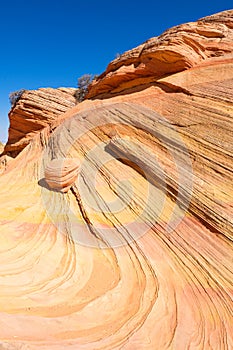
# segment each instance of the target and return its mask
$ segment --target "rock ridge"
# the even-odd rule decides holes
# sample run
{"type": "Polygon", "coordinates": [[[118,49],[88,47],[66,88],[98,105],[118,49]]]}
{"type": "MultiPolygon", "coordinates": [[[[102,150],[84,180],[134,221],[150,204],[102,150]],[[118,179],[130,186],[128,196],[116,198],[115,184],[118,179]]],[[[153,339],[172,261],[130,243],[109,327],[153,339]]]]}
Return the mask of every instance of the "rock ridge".
{"type": "Polygon", "coordinates": [[[232,56],[233,46],[233,10],[229,10],[203,18],[197,21],[179,25],[167,30],[161,36],[152,38],[135,48],[124,53],[110,63],[104,73],[100,75],[98,79],[94,81],[89,90],[87,98],[104,98],[118,94],[131,87],[147,83],[153,82],[164,76],[176,73],[193,67],[207,60],[213,59],[217,57],[225,57],[232,56]]]}
{"type": "Polygon", "coordinates": [[[73,107],[77,104],[76,98],[74,96],[77,89],[61,87],[62,88],[40,88],[37,90],[25,90],[19,99],[10,111],[9,116],[10,123],[8,140],[3,153],[12,156],[16,156],[25,146],[29,144],[32,138],[41,130],[46,126],[51,124],[57,117],[73,107]]]}

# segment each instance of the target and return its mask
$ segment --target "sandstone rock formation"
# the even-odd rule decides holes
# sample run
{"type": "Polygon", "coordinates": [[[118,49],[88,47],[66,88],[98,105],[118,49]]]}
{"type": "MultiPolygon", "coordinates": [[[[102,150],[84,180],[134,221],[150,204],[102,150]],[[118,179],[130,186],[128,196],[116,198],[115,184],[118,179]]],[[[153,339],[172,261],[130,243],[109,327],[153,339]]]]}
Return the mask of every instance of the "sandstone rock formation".
{"type": "MultiPolygon", "coordinates": [[[[114,71],[118,80],[110,79],[109,68],[89,91],[93,99],[84,101],[57,118],[53,123],[35,134],[30,143],[7,167],[0,177],[0,338],[2,348],[41,350],[121,349],[128,350],[192,350],[233,350],[232,316],[233,312],[233,263],[232,259],[233,211],[233,136],[232,132],[233,114],[233,58],[232,51],[233,11],[228,11],[170,30],[172,40],[163,44],[164,56],[159,56],[157,44],[146,51],[157,63],[148,75],[142,72],[130,75],[127,71],[139,48],[125,54],[124,72],[121,76],[119,66],[114,71]],[[76,182],[67,193],[60,193],[39,185],[52,159],[80,159],[81,170],[76,182]],[[162,57],[169,58],[167,65],[162,61],[162,57]],[[106,87],[109,80],[114,91],[106,87]],[[221,53],[212,56],[208,52],[221,53]]],[[[160,42],[167,34],[146,43],[160,42]]]]}
{"type": "Polygon", "coordinates": [[[2,155],[2,154],[4,150],[4,144],[0,142],[0,173],[2,173],[6,168],[8,159],[9,159],[11,158],[5,155],[2,155]]]}
{"type": "Polygon", "coordinates": [[[4,148],[4,144],[0,142],[0,154],[3,152],[4,148]]]}
{"type": "Polygon", "coordinates": [[[45,169],[45,180],[49,187],[51,189],[65,193],[66,193],[75,182],[77,180],[79,168],[80,168],[80,161],[78,160],[67,158],[61,158],[57,159],[54,159],[48,163],[45,169]]]}
{"type": "Polygon", "coordinates": [[[167,30],[162,35],[150,39],[132,50],[126,52],[111,62],[104,73],[93,83],[89,92],[88,97],[100,97],[104,98],[118,94],[122,91],[140,85],[141,87],[146,84],[157,81],[158,78],[193,67],[205,61],[210,58],[232,56],[233,46],[232,15],[232,11],[227,11],[215,15],[206,17],[196,22],[183,24],[167,30]]]}
{"type": "Polygon", "coordinates": [[[12,109],[9,114],[10,125],[9,130],[9,137],[4,152],[9,155],[15,156],[27,145],[29,144],[31,139],[44,127],[51,124],[59,115],[76,105],[77,102],[74,96],[76,89],[74,88],[60,88],[56,89],[52,88],[41,88],[37,90],[26,90],[12,109]]]}

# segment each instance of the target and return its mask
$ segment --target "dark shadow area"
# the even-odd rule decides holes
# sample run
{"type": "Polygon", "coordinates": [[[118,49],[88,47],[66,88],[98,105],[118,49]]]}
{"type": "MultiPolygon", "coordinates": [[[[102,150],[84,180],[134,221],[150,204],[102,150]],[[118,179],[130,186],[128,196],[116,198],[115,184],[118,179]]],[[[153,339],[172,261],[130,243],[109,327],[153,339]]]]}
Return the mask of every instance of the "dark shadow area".
{"type": "MultiPolygon", "coordinates": [[[[165,191],[169,190],[168,189],[169,185],[165,183],[161,175],[157,174],[153,171],[147,166],[146,161],[142,161],[138,158],[137,158],[132,155],[128,154],[127,157],[124,155],[117,152],[117,150],[112,148],[110,143],[109,144],[105,146],[105,151],[107,152],[120,162],[128,166],[134,170],[138,173],[153,185],[159,189],[165,191]]],[[[176,196],[177,194],[177,190],[176,193],[173,189],[173,195],[176,196]]]]}
{"type": "Polygon", "coordinates": [[[47,189],[47,190],[51,190],[46,181],[45,178],[43,178],[38,181],[38,185],[47,189]]]}
{"type": "Polygon", "coordinates": [[[60,190],[49,187],[49,186],[46,181],[45,178],[43,178],[38,181],[38,185],[44,188],[45,188],[50,191],[54,192],[58,192],[64,194],[64,192],[60,191],[60,190]]]}
{"type": "MultiPolygon", "coordinates": [[[[20,148],[20,149],[8,151],[4,149],[1,155],[0,156],[6,155],[7,156],[12,157],[10,158],[15,158],[22,152],[24,148],[20,148]]],[[[27,146],[26,144],[25,148],[27,146]]],[[[7,144],[6,145],[7,147],[7,144]]]]}

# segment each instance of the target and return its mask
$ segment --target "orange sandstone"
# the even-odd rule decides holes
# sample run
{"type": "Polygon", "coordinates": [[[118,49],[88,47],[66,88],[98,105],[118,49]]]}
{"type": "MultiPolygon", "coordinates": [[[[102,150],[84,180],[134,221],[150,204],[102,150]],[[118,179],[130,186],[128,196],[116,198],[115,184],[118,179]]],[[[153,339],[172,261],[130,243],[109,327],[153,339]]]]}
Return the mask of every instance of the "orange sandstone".
{"type": "Polygon", "coordinates": [[[232,270],[233,200],[233,136],[232,132],[233,110],[233,58],[232,53],[233,11],[226,11],[191,23],[178,26],[126,53],[112,63],[90,89],[89,99],[70,109],[30,136],[29,144],[4,168],[0,178],[0,346],[4,349],[57,350],[98,349],[151,350],[212,349],[231,350],[233,346],[232,318],[233,278],[232,270]],[[39,185],[44,177],[44,169],[49,166],[47,175],[70,186],[73,181],[63,182],[59,167],[51,166],[50,159],[80,159],[80,173],[71,190],[62,194],[58,191],[51,191],[39,185]]]}

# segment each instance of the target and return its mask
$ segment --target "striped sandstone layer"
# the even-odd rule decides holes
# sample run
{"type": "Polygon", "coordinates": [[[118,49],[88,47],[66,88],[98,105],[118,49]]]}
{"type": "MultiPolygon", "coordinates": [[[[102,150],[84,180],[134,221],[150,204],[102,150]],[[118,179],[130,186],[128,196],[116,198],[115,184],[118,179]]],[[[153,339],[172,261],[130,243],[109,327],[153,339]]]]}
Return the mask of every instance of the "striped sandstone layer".
{"type": "MultiPolygon", "coordinates": [[[[68,111],[35,135],[19,155],[11,161],[0,177],[0,336],[2,349],[40,350],[89,349],[159,350],[206,349],[232,350],[233,346],[232,318],[233,276],[232,246],[233,228],[232,216],[233,204],[233,133],[233,58],[227,47],[227,38],[232,38],[232,10],[202,20],[202,30],[206,33],[211,23],[211,30],[226,27],[225,50],[221,56],[199,58],[194,65],[157,78],[148,84],[125,87],[119,85],[121,92],[110,98],[109,91],[104,92],[109,96],[84,101],[68,111]],[[45,172],[52,159],[79,159],[81,163],[80,174],[67,193],[52,191],[44,185],[45,172]]],[[[221,50],[223,38],[219,38],[214,44],[221,50]]],[[[212,34],[201,38],[206,47],[212,34]]],[[[184,53],[187,61],[192,59],[189,52],[184,53]]]]}
{"type": "Polygon", "coordinates": [[[166,31],[158,37],[153,37],[137,47],[124,53],[109,64],[105,72],[100,75],[98,79],[94,81],[89,91],[88,98],[105,98],[122,93],[122,91],[130,93],[134,87],[139,87],[144,88],[146,84],[149,84],[158,80],[159,78],[185,70],[200,64],[208,59],[222,57],[232,56],[233,46],[232,11],[227,11],[203,18],[197,21],[176,26],[166,31]]]}
{"type": "Polygon", "coordinates": [[[65,112],[69,109],[75,106],[77,102],[74,96],[76,89],[74,88],[60,88],[56,89],[52,88],[41,88],[37,90],[25,90],[20,98],[10,111],[9,116],[10,123],[8,141],[5,147],[4,153],[10,156],[16,156],[25,146],[29,144],[32,138],[46,126],[51,124],[59,115],[65,112]]]}

